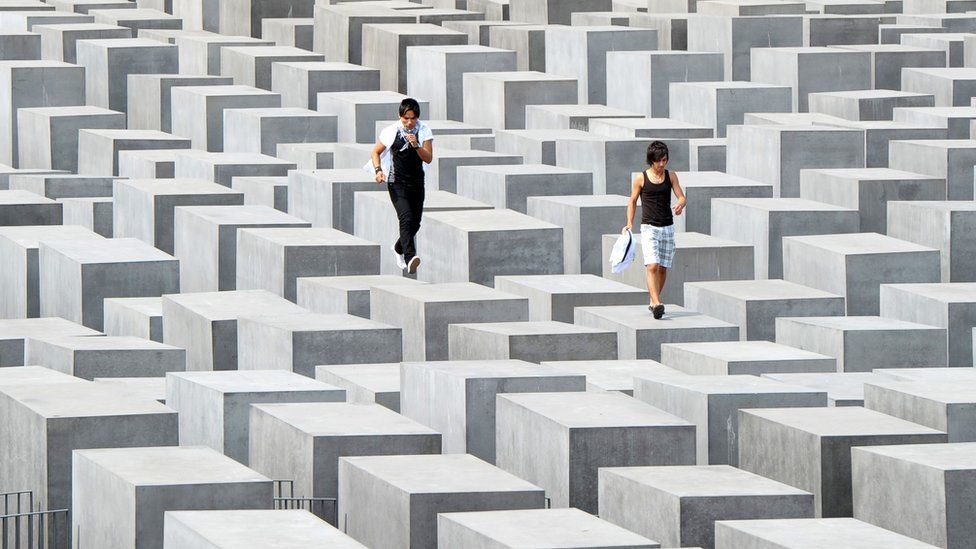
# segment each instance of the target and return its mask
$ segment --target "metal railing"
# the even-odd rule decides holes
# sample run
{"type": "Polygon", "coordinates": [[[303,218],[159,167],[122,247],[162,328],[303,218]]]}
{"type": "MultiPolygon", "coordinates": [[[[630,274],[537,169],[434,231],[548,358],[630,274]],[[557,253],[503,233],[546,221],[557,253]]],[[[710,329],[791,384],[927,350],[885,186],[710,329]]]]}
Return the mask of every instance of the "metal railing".
{"type": "Polygon", "coordinates": [[[36,510],[34,497],[31,491],[0,493],[0,549],[67,549],[69,545],[70,520],[69,509],[54,510],[36,510]]]}
{"type": "Polygon", "coordinates": [[[337,498],[295,497],[294,492],[294,480],[273,480],[274,490],[274,510],[293,510],[300,509],[308,511],[333,525],[337,525],[337,498]]]}

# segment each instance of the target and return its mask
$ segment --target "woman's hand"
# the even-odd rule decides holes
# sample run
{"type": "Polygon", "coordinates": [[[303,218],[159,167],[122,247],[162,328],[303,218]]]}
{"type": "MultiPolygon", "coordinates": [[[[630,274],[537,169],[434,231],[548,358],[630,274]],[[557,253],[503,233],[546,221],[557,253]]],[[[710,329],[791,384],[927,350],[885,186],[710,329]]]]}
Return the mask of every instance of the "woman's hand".
{"type": "Polygon", "coordinates": [[[377,183],[381,183],[385,182],[386,178],[386,177],[385,173],[381,170],[377,171],[376,170],[375,178],[375,182],[377,183]]]}

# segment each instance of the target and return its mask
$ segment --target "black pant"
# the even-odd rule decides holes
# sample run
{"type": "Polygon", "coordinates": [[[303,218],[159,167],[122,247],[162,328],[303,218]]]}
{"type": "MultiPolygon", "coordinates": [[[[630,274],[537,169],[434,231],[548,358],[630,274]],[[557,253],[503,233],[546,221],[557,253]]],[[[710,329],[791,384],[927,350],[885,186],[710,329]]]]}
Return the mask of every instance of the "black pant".
{"type": "Polygon", "coordinates": [[[416,255],[415,236],[420,228],[425,191],[423,182],[404,182],[396,181],[387,184],[391,200],[398,217],[400,234],[398,243],[405,261],[409,261],[416,255]]]}

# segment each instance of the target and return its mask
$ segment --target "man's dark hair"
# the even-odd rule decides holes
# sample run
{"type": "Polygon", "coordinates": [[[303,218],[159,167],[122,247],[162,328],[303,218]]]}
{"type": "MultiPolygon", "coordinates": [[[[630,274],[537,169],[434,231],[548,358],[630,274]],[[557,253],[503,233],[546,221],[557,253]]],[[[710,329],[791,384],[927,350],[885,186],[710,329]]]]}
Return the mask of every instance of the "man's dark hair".
{"type": "Polygon", "coordinates": [[[412,98],[406,98],[400,103],[399,108],[399,116],[405,115],[408,111],[412,111],[417,118],[420,118],[421,114],[420,107],[418,101],[412,98]]]}
{"type": "Polygon", "coordinates": [[[653,141],[647,147],[646,159],[648,166],[669,156],[667,145],[660,141],[653,141]]]}

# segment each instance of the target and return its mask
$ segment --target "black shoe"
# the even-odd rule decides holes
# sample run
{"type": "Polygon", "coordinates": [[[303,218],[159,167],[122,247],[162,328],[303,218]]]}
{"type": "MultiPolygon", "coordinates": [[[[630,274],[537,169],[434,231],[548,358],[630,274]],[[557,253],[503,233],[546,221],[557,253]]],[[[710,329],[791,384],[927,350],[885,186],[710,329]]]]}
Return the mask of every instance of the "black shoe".
{"type": "Polygon", "coordinates": [[[658,304],[652,308],[653,315],[655,319],[660,319],[664,316],[665,310],[665,306],[662,304],[658,304]]]}

